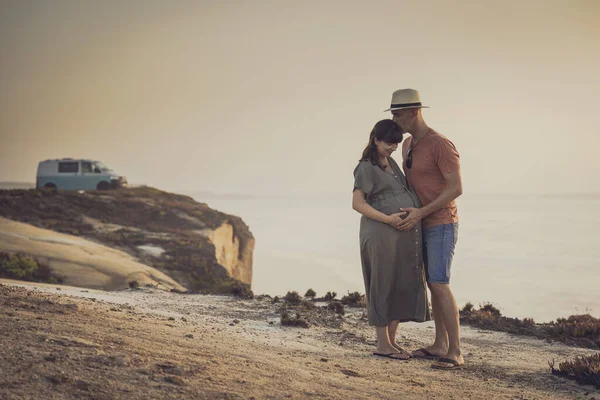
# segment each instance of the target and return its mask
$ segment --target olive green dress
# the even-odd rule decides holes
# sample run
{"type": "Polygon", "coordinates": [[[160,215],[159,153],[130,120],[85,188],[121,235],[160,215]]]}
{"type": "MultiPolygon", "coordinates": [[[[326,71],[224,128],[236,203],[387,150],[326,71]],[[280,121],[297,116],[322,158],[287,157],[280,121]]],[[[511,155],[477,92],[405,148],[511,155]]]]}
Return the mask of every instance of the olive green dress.
{"type": "MultiPolygon", "coordinates": [[[[422,251],[422,235],[420,222],[409,231],[400,231],[389,225],[363,216],[360,223],[360,250],[367,302],[368,321],[370,325],[382,327],[395,320],[424,322],[431,319],[427,294],[422,251]]],[[[404,175],[395,160],[388,158],[394,174],[385,171],[368,161],[361,161],[354,171],[355,182],[354,189],[359,189],[366,194],[366,201],[374,208],[388,215],[400,212],[400,208],[421,206],[415,193],[409,189],[404,175]]]]}

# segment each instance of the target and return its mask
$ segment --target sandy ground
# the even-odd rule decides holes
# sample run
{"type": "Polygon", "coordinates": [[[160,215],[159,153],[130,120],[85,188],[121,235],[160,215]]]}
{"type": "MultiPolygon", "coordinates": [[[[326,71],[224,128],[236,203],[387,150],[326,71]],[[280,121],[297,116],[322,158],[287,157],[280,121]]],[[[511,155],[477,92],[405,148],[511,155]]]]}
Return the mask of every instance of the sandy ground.
{"type": "Polygon", "coordinates": [[[141,263],[125,252],[115,249],[75,236],[56,232],[0,217],[0,251],[12,253],[22,253],[33,256],[41,262],[48,264],[53,270],[64,277],[66,282],[76,286],[107,290],[119,290],[128,287],[129,281],[136,281],[141,285],[151,284],[158,285],[166,289],[176,289],[182,291],[187,290],[168,276],[154,268],[141,263]]]}
{"type": "MultiPolygon", "coordinates": [[[[367,399],[600,399],[600,391],[551,375],[547,363],[553,359],[562,360],[591,352],[561,344],[462,327],[466,368],[458,371],[431,370],[429,360],[399,361],[373,357],[374,333],[361,318],[363,310],[348,310],[341,328],[313,327],[306,329],[280,326],[277,307],[268,300],[240,300],[222,296],[182,295],[150,289],[134,291],[106,292],[88,289],[0,280],[0,399],[284,399],[288,398],[367,399]]],[[[399,343],[410,350],[426,345],[433,335],[432,324],[402,324],[399,343]]]]}

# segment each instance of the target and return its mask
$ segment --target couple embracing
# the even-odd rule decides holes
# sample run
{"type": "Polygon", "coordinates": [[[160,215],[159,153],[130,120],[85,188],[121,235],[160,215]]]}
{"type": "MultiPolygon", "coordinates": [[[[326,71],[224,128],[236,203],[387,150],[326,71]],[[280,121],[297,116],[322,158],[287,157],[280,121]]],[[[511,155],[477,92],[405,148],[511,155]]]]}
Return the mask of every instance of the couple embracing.
{"type": "Polygon", "coordinates": [[[366,292],[369,325],[375,326],[377,337],[377,348],[373,355],[402,360],[417,358],[435,359],[432,368],[445,369],[459,369],[464,363],[460,348],[458,309],[449,285],[451,265],[458,232],[458,217],[455,199],[462,194],[459,154],[451,141],[427,125],[422,116],[422,105],[418,92],[412,89],[401,89],[393,93],[390,109],[393,118],[379,121],[370,133],[369,141],[354,172],[353,209],[362,214],[360,225],[360,253],[366,292]],[[429,286],[435,325],[435,339],[432,345],[409,353],[396,344],[396,335],[399,323],[410,321],[423,322],[431,319],[427,290],[429,286]],[[391,156],[401,143],[402,169],[391,156]],[[403,142],[403,135],[410,134],[403,142]]]}

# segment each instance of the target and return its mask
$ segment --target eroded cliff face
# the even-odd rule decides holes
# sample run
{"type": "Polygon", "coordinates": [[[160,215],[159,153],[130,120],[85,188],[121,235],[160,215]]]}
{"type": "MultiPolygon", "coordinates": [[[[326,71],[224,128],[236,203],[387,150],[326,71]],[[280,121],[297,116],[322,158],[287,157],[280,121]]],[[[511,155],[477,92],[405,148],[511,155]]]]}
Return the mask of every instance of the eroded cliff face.
{"type": "Polygon", "coordinates": [[[244,283],[251,285],[252,281],[252,259],[254,247],[254,237],[241,238],[237,235],[233,225],[227,222],[209,232],[208,237],[215,247],[215,255],[218,263],[224,267],[231,277],[244,283]]]}
{"type": "Polygon", "coordinates": [[[130,254],[136,260],[165,274],[188,290],[216,293],[227,293],[241,284],[250,287],[252,280],[252,264],[254,245],[254,238],[247,225],[238,217],[219,212],[189,197],[165,192],[149,187],[141,187],[98,192],[94,191],[81,193],[40,190],[0,190],[0,216],[49,230],[81,237],[130,254]]]}

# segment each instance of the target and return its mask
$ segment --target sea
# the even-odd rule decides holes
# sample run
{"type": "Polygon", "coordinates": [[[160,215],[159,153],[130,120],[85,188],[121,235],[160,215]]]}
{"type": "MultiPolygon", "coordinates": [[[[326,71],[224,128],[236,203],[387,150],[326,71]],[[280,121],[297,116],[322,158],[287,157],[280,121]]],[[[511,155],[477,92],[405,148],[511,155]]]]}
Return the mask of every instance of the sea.
{"type": "MultiPolygon", "coordinates": [[[[574,314],[589,314],[600,318],[600,194],[569,195],[465,194],[458,199],[459,217],[459,237],[452,267],[451,286],[459,307],[469,302],[477,306],[492,302],[506,317],[533,318],[537,322],[547,322],[574,314]]],[[[191,191],[183,193],[220,211],[242,217],[257,240],[253,260],[253,290],[255,294],[283,295],[288,291],[296,291],[303,295],[310,287],[320,296],[329,291],[336,292],[339,297],[354,291],[365,293],[359,254],[359,214],[351,208],[351,194],[267,196],[218,195],[191,191]]]]}

